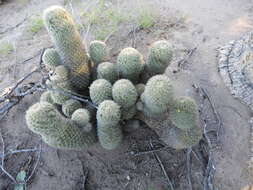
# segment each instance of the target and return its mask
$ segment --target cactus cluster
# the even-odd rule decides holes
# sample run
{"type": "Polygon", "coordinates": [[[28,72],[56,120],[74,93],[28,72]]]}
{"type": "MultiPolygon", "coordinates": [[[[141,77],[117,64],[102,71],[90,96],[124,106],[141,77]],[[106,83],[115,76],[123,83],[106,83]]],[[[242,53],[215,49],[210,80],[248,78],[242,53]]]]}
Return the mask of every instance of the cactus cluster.
{"type": "Polygon", "coordinates": [[[171,80],[167,76],[162,74],[172,59],[172,50],[169,42],[164,40],[156,42],[151,45],[146,63],[141,53],[136,49],[129,47],[122,50],[118,55],[116,63],[109,62],[109,52],[105,43],[100,41],[92,41],[87,52],[78,33],[73,20],[68,12],[64,9],[58,6],[52,6],[44,12],[44,22],[51,38],[54,44],[54,48],[47,49],[43,56],[43,62],[48,69],[53,72],[46,84],[49,89],[41,95],[40,101],[29,108],[26,113],[26,121],[29,129],[42,136],[43,140],[51,146],[59,148],[77,149],[87,148],[98,141],[103,148],[110,150],[117,148],[121,143],[123,139],[123,132],[139,128],[140,124],[141,115],[149,120],[162,122],[169,119],[172,127],[168,128],[168,124],[162,129],[167,136],[161,136],[167,144],[174,148],[185,148],[195,145],[201,137],[201,131],[198,127],[198,112],[196,102],[188,97],[178,98],[174,96],[173,86],[171,80]],[[88,99],[86,103],[76,100],[69,94],[88,99]],[[168,118],[166,113],[170,113],[168,118]]]}

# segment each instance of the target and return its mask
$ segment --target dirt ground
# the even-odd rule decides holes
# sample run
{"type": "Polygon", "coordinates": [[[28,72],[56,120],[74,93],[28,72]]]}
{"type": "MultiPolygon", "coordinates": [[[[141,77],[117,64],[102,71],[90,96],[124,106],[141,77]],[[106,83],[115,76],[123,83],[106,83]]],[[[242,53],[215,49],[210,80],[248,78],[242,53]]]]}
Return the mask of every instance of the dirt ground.
{"type": "MultiPolygon", "coordinates": [[[[250,0],[186,0],[143,0],[144,3],[151,3],[159,16],[154,26],[147,29],[131,32],[132,27],[131,23],[121,26],[120,30],[114,34],[106,41],[111,50],[112,60],[114,60],[121,49],[133,45],[146,57],[148,46],[153,42],[160,39],[167,39],[173,44],[175,54],[173,62],[166,72],[174,82],[174,86],[178,95],[186,95],[195,96],[192,84],[200,85],[207,90],[215,106],[221,117],[222,127],[219,138],[219,143],[214,152],[214,159],[216,168],[215,177],[215,190],[238,190],[249,184],[253,184],[253,177],[248,169],[247,163],[250,158],[250,127],[248,122],[252,115],[251,111],[237,100],[233,98],[225,87],[217,71],[217,48],[242,35],[252,30],[253,26],[252,12],[253,4],[250,0]],[[176,63],[188,50],[197,47],[196,51],[183,66],[180,72],[172,72],[177,69],[176,63]]],[[[89,174],[86,184],[86,189],[93,190],[129,189],[134,190],[165,190],[169,189],[158,165],[152,154],[133,157],[129,152],[133,150],[143,150],[149,139],[155,136],[152,131],[145,127],[142,127],[136,131],[127,134],[123,144],[119,149],[112,151],[105,151],[98,145],[86,151],[71,151],[57,150],[43,144],[41,160],[35,174],[28,185],[28,189],[35,190],[49,189],[74,190],[83,189],[83,179],[84,171],[88,170],[89,174]]],[[[29,24],[28,18],[41,13],[47,6],[56,4],[63,5],[65,1],[51,0],[10,0],[0,5],[0,40],[10,40],[14,45],[14,51],[7,55],[0,55],[0,86],[2,90],[30,71],[38,62],[38,51],[51,45],[49,37],[45,28],[34,34],[27,32],[26,28],[29,24]]],[[[39,137],[28,130],[25,123],[24,115],[29,106],[38,101],[39,96],[30,95],[12,110],[4,120],[0,121],[0,126],[6,145],[6,149],[29,148],[36,146],[40,143],[39,137]]],[[[159,153],[170,176],[174,181],[175,189],[188,189],[182,174],[185,170],[184,151],[164,151],[159,153]],[[175,161],[176,158],[182,158],[175,161]]],[[[34,154],[18,154],[9,158],[6,162],[6,168],[15,176],[25,165],[29,165],[28,161],[34,160],[34,154]]],[[[0,175],[0,189],[14,189],[9,179],[5,175],[0,175]]],[[[66,6],[76,16],[79,10],[84,8],[77,4],[73,3],[73,7],[66,6]]],[[[193,184],[193,190],[203,189],[200,184],[193,184]]],[[[136,0],[129,0],[128,6],[135,6],[136,0]]],[[[193,173],[193,179],[198,178],[199,173],[193,173]]],[[[93,36],[89,35],[87,41],[93,40],[93,36]]],[[[111,2],[116,4],[116,0],[111,2]]],[[[36,80],[35,76],[32,80],[36,80]]]]}

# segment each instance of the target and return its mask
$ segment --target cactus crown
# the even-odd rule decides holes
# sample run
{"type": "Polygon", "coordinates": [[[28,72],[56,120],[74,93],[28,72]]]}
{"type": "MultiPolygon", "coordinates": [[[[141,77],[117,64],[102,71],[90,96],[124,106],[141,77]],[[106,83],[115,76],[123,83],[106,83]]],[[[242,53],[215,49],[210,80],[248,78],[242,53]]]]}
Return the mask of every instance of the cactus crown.
{"type": "Polygon", "coordinates": [[[128,108],[134,105],[136,102],[138,95],[134,85],[133,86],[132,82],[126,79],[121,79],[116,82],[115,82],[113,86],[112,91],[113,100],[121,106],[121,107],[128,108]]]}
{"type": "Polygon", "coordinates": [[[139,75],[140,75],[144,68],[144,62],[143,57],[136,49],[132,48],[129,47],[122,50],[118,56],[117,61],[117,67],[119,74],[122,78],[125,78],[135,82],[139,79],[139,75]]]}
{"type": "Polygon", "coordinates": [[[168,41],[162,40],[160,41],[154,42],[151,46],[150,50],[149,51],[148,60],[146,64],[147,69],[149,73],[154,74],[162,74],[170,63],[171,60],[173,55],[171,46],[168,41]]]}
{"type": "Polygon", "coordinates": [[[108,49],[107,48],[106,44],[102,41],[95,40],[90,43],[89,50],[89,54],[92,61],[96,64],[102,63],[103,62],[108,61],[109,57],[108,49]]]}
{"type": "Polygon", "coordinates": [[[110,82],[104,79],[98,79],[94,81],[89,88],[90,95],[92,102],[93,102],[98,105],[105,100],[109,100],[112,99],[112,86],[110,82]]]}
{"type": "Polygon", "coordinates": [[[117,68],[115,64],[108,62],[102,62],[104,63],[100,63],[97,68],[97,78],[99,79],[103,79],[108,80],[112,84],[118,79],[117,68]]]}
{"type": "Polygon", "coordinates": [[[144,101],[144,104],[148,111],[154,114],[159,114],[165,112],[169,107],[169,106],[173,101],[173,91],[172,87],[171,82],[167,76],[163,75],[156,75],[149,79],[147,83],[143,94],[142,101],[144,101]]]}
{"type": "Polygon", "coordinates": [[[48,49],[46,49],[43,55],[42,59],[44,64],[50,69],[52,69],[60,65],[61,65],[61,60],[60,56],[57,51],[58,50],[56,50],[52,48],[48,49]]]}
{"type": "Polygon", "coordinates": [[[108,125],[117,125],[120,120],[121,116],[120,108],[118,104],[111,100],[104,100],[99,106],[97,112],[97,121],[99,124],[108,125]]]}

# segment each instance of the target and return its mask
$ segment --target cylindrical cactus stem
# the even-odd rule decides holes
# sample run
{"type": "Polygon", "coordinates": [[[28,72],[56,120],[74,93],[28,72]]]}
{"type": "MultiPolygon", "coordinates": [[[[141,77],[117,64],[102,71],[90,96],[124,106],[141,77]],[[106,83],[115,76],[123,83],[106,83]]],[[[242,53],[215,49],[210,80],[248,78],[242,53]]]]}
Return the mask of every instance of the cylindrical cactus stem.
{"type": "Polygon", "coordinates": [[[58,54],[57,50],[53,48],[48,48],[50,49],[46,49],[42,57],[42,60],[44,64],[45,64],[48,69],[53,69],[58,66],[62,64],[61,61],[60,55],[58,54]]]}
{"type": "Polygon", "coordinates": [[[144,109],[147,109],[146,113],[154,114],[152,115],[157,116],[161,115],[166,112],[173,101],[173,90],[170,79],[167,76],[163,75],[156,75],[152,77],[151,77],[147,83],[144,92],[141,96],[141,100],[143,101],[144,105],[144,109]]]}
{"type": "Polygon", "coordinates": [[[53,105],[47,102],[40,102],[35,104],[28,109],[26,113],[26,121],[29,129],[38,134],[41,135],[44,141],[51,146],[58,148],[71,149],[82,149],[87,148],[93,144],[97,142],[96,136],[94,131],[87,132],[77,125],[75,122],[65,118],[61,115],[53,105]]]}
{"type": "Polygon", "coordinates": [[[140,75],[144,68],[144,62],[143,57],[136,49],[132,48],[126,48],[122,50],[118,56],[117,61],[117,69],[120,77],[123,78],[128,79],[135,83],[137,83],[139,79],[140,75]]]}
{"type": "Polygon", "coordinates": [[[109,100],[106,100],[100,104],[98,108],[97,115],[97,132],[99,141],[102,147],[106,149],[111,150],[117,148],[121,143],[123,138],[122,129],[119,123],[121,116],[120,108],[118,104],[113,101],[109,100]]]}
{"type": "Polygon", "coordinates": [[[74,112],[78,109],[82,107],[82,105],[79,101],[72,99],[70,99],[68,100],[62,104],[62,111],[65,116],[70,118],[74,112]]]}
{"type": "Polygon", "coordinates": [[[73,89],[69,80],[69,72],[68,68],[65,67],[67,66],[59,65],[61,66],[57,66],[55,69],[54,75],[51,77],[49,78],[51,79],[50,83],[52,87],[51,91],[50,89],[51,97],[54,103],[62,105],[61,104],[70,99],[70,97],[63,93],[69,93],[73,91],[73,89]]]}
{"type": "Polygon", "coordinates": [[[97,68],[97,78],[99,79],[103,79],[107,80],[113,84],[118,78],[118,76],[116,64],[115,64],[108,62],[102,62],[104,63],[100,63],[97,68]]]}
{"type": "Polygon", "coordinates": [[[90,121],[90,114],[88,110],[83,108],[82,108],[75,110],[71,117],[71,119],[77,123],[78,125],[82,126],[86,126],[90,121]]]}
{"type": "Polygon", "coordinates": [[[54,103],[52,99],[50,91],[45,91],[45,92],[41,94],[40,101],[43,102],[43,101],[53,104],[54,103]]]}
{"type": "Polygon", "coordinates": [[[126,79],[121,79],[117,81],[113,84],[112,91],[113,100],[117,103],[123,108],[127,108],[131,107],[136,103],[138,95],[135,87],[131,81],[126,79]]]}
{"type": "Polygon", "coordinates": [[[147,64],[146,62],[146,67],[149,73],[154,75],[155,74],[162,74],[170,63],[172,59],[173,54],[171,45],[168,41],[164,40],[159,40],[161,41],[157,41],[152,44],[149,50],[148,59],[147,64]]]}
{"type": "Polygon", "coordinates": [[[57,51],[61,57],[62,63],[70,69],[71,73],[70,72],[71,78],[71,82],[75,88],[83,90],[89,86],[90,74],[88,63],[88,57],[86,52],[85,47],[82,43],[81,37],[76,28],[73,20],[70,14],[63,8],[59,6],[52,6],[44,11],[44,21],[45,25],[54,44],[57,51]]]}
{"type": "Polygon", "coordinates": [[[105,100],[109,100],[112,99],[112,86],[110,82],[104,79],[98,79],[94,81],[89,88],[90,97],[93,103],[97,104],[98,105],[105,100]]]}
{"type": "Polygon", "coordinates": [[[102,41],[95,40],[90,43],[89,50],[89,54],[90,58],[95,64],[96,67],[99,63],[105,62],[109,60],[109,52],[107,47],[105,43],[102,41]]]}
{"type": "Polygon", "coordinates": [[[177,127],[183,130],[194,128],[197,124],[198,126],[199,118],[199,114],[196,102],[191,98],[189,97],[181,97],[174,100],[172,105],[170,108],[170,119],[173,124],[177,127]]]}

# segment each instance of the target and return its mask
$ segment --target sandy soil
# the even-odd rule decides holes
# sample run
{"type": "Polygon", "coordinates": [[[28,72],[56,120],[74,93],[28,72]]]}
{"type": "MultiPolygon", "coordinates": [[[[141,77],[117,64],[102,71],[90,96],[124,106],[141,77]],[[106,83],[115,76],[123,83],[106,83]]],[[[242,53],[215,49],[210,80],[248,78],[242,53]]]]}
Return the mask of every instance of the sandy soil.
{"type": "MultiPolygon", "coordinates": [[[[225,87],[217,71],[216,48],[252,30],[253,24],[252,14],[253,4],[250,0],[211,0],[157,0],[152,1],[160,15],[159,20],[156,25],[148,30],[141,30],[136,33],[135,41],[136,47],[145,56],[147,52],[147,47],[154,41],[160,39],[169,39],[174,45],[176,58],[166,73],[172,77],[178,95],[194,95],[191,84],[197,84],[207,89],[220,115],[223,125],[220,135],[220,142],[214,153],[216,166],[215,181],[216,189],[225,190],[237,190],[253,182],[253,178],[247,168],[247,162],[249,158],[249,146],[250,130],[248,122],[251,116],[251,111],[237,100],[233,98],[225,87]],[[172,74],[171,70],[176,69],[175,61],[184,54],[186,49],[198,48],[179,73],[172,74]]],[[[158,190],[168,189],[160,169],[152,155],[133,157],[127,153],[132,150],[144,148],[145,143],[154,135],[151,131],[144,127],[133,134],[128,134],[121,148],[111,152],[104,151],[98,145],[85,152],[56,150],[43,144],[42,158],[39,167],[27,188],[34,190],[47,189],[75,190],[82,189],[83,170],[89,169],[89,177],[87,183],[87,189],[109,190],[114,189],[158,190]]],[[[0,88],[8,86],[33,68],[39,60],[38,56],[28,61],[23,61],[37,54],[40,49],[52,45],[44,28],[36,34],[31,34],[26,31],[26,27],[29,23],[28,19],[33,15],[41,14],[42,10],[52,4],[63,4],[64,1],[50,0],[31,1],[27,4],[23,1],[13,0],[0,5],[0,39],[8,39],[15,43],[15,52],[6,56],[0,55],[0,88]]],[[[5,140],[7,149],[26,148],[33,147],[39,144],[39,137],[29,131],[26,126],[24,119],[24,111],[40,98],[36,95],[27,97],[17,106],[13,109],[5,120],[0,122],[0,126],[5,140]]],[[[111,37],[108,41],[108,45],[112,47],[111,53],[113,60],[121,48],[133,45],[133,37],[129,33],[131,27],[125,25],[120,33],[111,37]]],[[[184,152],[165,152],[159,153],[169,173],[176,179],[184,170],[182,161],[173,162],[172,158],[182,156],[184,152]]],[[[12,157],[6,161],[6,165],[10,172],[14,175],[32,158],[33,154],[23,154],[12,157]]],[[[0,189],[12,189],[13,187],[3,174],[0,178],[0,189]]],[[[176,183],[176,189],[188,189],[183,185],[176,183]]],[[[74,4],[73,9],[78,11],[78,6],[74,4]]],[[[193,190],[202,189],[196,185],[193,190]]],[[[151,3],[146,0],[144,2],[151,3]]]]}

